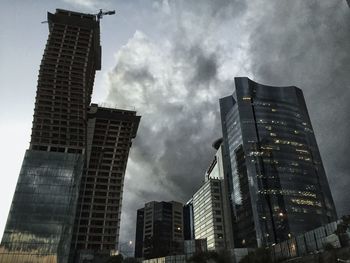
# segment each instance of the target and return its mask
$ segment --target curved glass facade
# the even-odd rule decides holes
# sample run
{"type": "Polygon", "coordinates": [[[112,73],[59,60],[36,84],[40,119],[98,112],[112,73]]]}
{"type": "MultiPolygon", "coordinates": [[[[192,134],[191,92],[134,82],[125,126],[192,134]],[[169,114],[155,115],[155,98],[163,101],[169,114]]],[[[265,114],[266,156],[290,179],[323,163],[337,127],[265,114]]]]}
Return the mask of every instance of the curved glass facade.
{"type": "Polygon", "coordinates": [[[227,166],[230,170],[229,175],[231,179],[231,198],[235,221],[235,246],[260,246],[282,241],[290,237],[307,231],[335,220],[336,216],[334,205],[302,92],[297,87],[275,87],[258,84],[246,78],[235,78],[236,90],[235,95],[220,99],[224,145],[227,150],[226,155],[227,166]]]}

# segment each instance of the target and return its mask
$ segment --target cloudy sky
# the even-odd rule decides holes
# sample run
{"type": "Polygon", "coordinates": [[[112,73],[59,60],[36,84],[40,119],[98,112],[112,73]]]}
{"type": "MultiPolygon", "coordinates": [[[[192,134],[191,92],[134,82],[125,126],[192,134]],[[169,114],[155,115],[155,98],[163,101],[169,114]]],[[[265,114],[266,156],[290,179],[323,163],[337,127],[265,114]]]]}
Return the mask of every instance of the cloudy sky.
{"type": "Polygon", "coordinates": [[[233,77],[238,76],[247,76],[260,83],[272,85],[295,85],[303,90],[339,216],[350,213],[350,141],[349,137],[350,123],[350,9],[344,0],[248,0],[153,0],[125,1],[63,0],[33,1],[3,0],[0,35],[0,94],[1,100],[0,126],[0,156],[2,171],[0,187],[0,237],[3,232],[24,153],[29,144],[38,70],[48,33],[47,24],[39,23],[46,20],[46,12],[61,8],[92,13],[96,13],[99,8],[117,10],[117,15],[103,18],[101,25],[103,56],[102,70],[96,74],[93,102],[106,102],[126,109],[135,108],[142,117],[137,137],[131,151],[125,180],[121,230],[121,241],[134,240],[136,210],[151,200],[168,200],[187,201],[203,181],[204,173],[215,153],[210,144],[221,135],[218,99],[233,92],[233,77]]]}

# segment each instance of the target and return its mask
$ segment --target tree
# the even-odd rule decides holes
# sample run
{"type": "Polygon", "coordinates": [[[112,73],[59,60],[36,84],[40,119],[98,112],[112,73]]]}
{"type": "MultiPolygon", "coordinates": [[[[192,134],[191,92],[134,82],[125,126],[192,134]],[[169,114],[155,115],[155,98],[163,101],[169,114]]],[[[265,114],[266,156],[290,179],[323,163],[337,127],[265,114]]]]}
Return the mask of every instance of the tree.
{"type": "Polygon", "coordinates": [[[331,251],[335,249],[333,245],[331,243],[327,243],[324,245],[324,249],[327,251],[331,251]]]}
{"type": "Polygon", "coordinates": [[[241,263],[268,263],[272,262],[270,254],[268,249],[264,248],[259,248],[252,252],[248,253],[240,262],[241,263]]]}
{"type": "Polygon", "coordinates": [[[339,235],[340,234],[346,233],[349,227],[350,223],[350,215],[346,216],[343,216],[342,218],[342,222],[337,224],[337,230],[334,232],[339,235]]]}
{"type": "Polygon", "coordinates": [[[202,252],[194,254],[194,255],[187,260],[188,263],[203,263],[208,262],[208,260],[212,259],[217,257],[217,252],[211,251],[207,252],[202,252]]]}
{"type": "Polygon", "coordinates": [[[228,252],[224,251],[217,252],[213,251],[210,251],[206,252],[201,252],[194,255],[186,261],[189,263],[230,263],[230,256],[228,252]]]}
{"type": "Polygon", "coordinates": [[[350,215],[346,216],[343,216],[342,218],[342,222],[338,223],[337,228],[335,232],[335,234],[337,234],[339,238],[341,246],[344,247],[350,246],[350,242],[348,233],[350,225],[350,215]]]}
{"type": "Polygon", "coordinates": [[[119,254],[119,255],[114,256],[110,256],[106,261],[103,262],[105,263],[122,263],[123,261],[123,256],[119,254]]]}
{"type": "Polygon", "coordinates": [[[138,263],[138,261],[134,258],[128,257],[130,258],[125,258],[123,261],[123,263],[138,263]]]}

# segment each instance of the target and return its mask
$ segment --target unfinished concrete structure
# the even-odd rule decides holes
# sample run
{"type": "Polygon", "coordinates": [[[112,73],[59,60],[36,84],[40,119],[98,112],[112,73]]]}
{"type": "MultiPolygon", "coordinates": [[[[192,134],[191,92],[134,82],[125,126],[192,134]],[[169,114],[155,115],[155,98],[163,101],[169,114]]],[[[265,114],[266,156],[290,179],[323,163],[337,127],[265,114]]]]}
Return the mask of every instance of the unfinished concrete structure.
{"type": "Polygon", "coordinates": [[[117,249],[118,244],[123,182],[131,141],[136,135],[140,117],[133,111],[102,107],[95,104],[90,104],[96,70],[101,69],[101,56],[99,20],[101,13],[97,15],[86,14],[57,9],[55,14],[48,13],[49,34],[39,72],[30,146],[26,152],[0,248],[0,262],[46,262],[53,263],[80,260],[80,254],[93,256],[101,253],[107,255],[117,249]]]}

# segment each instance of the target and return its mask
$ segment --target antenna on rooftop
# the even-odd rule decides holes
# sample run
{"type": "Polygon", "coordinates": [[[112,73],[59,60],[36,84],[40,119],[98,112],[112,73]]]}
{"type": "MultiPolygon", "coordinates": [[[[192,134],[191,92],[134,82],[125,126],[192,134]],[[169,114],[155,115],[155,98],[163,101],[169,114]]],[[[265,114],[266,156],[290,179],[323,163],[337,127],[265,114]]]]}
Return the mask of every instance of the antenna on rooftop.
{"type": "Polygon", "coordinates": [[[97,21],[100,21],[103,17],[105,15],[114,15],[116,13],[115,10],[109,11],[104,12],[101,8],[99,12],[100,13],[95,14],[97,18],[97,21]]]}

